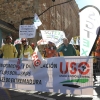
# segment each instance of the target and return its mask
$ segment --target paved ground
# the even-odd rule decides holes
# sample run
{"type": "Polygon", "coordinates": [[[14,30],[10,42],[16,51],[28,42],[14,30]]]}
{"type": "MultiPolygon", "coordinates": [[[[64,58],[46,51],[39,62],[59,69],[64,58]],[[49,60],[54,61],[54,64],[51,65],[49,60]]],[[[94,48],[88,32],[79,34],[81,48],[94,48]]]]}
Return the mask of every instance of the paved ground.
{"type": "Polygon", "coordinates": [[[1,96],[0,96],[0,100],[73,100],[73,99],[76,100],[100,100],[100,86],[97,85],[99,84],[96,84],[97,86],[94,87],[94,96],[88,96],[90,95],[86,96],[82,96],[84,95],[78,96],[79,95],[74,96],[63,94],[53,93],[41,92],[35,91],[31,91],[17,90],[11,90],[13,89],[8,90],[8,92],[10,96],[11,99],[6,98],[6,99],[3,98],[2,96],[1,96]],[[1,98],[2,97],[2,99],[1,98]]]}
{"type": "MultiPolygon", "coordinates": [[[[18,90],[20,91],[15,90],[17,91],[9,90],[9,92],[11,96],[11,100],[74,100],[72,99],[77,100],[100,100],[99,96],[95,95],[96,96],[76,96],[72,97],[69,95],[62,94],[52,93],[48,93],[44,92],[44,93],[33,91],[26,91],[18,90]]],[[[99,89],[96,90],[100,91],[100,86],[99,89]]]]}
{"type": "Polygon", "coordinates": [[[86,95],[79,95],[81,96],[77,95],[74,95],[74,96],[63,94],[53,93],[41,92],[35,91],[31,91],[17,90],[10,89],[6,91],[7,90],[2,91],[4,90],[0,90],[0,100],[74,100],[72,99],[77,100],[100,100],[100,80],[99,82],[98,80],[94,86],[93,92],[93,96],[88,96],[90,95],[84,96],[86,95]]]}

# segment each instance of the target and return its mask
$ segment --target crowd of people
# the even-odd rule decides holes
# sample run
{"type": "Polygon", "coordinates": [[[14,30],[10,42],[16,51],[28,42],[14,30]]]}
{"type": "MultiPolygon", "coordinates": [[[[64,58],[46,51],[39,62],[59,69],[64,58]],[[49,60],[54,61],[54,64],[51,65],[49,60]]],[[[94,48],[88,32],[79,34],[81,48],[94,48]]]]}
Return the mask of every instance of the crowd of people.
{"type": "MultiPolygon", "coordinates": [[[[0,49],[0,58],[10,59],[13,58],[30,58],[32,55],[36,46],[35,47],[34,43],[29,44],[28,41],[28,39],[24,38],[21,39],[21,43],[23,44],[16,44],[15,47],[12,43],[12,38],[11,36],[7,36],[5,39],[5,43],[6,42],[0,49]]],[[[69,43],[67,38],[64,38],[63,40],[63,44],[61,44],[61,45],[58,49],[56,46],[53,42],[49,41],[48,40],[48,44],[43,48],[42,53],[41,55],[45,58],[55,57],[62,56],[79,56],[79,51],[77,54],[77,48],[70,44],[69,43]]]]}
{"type": "Polygon", "coordinates": [[[12,37],[11,36],[7,36],[5,39],[5,44],[1,46],[3,47],[0,48],[0,58],[10,59],[13,58],[19,58],[21,57],[25,58],[29,58],[33,53],[33,46],[31,45],[32,46],[28,45],[28,40],[26,38],[22,38],[21,40],[22,44],[18,44],[14,46],[12,43],[12,37]]]}
{"type": "Polygon", "coordinates": [[[67,38],[63,38],[63,43],[57,48],[55,44],[49,41],[47,45],[46,44],[46,48],[45,46],[43,52],[43,57],[47,58],[61,56],[79,56],[80,55],[79,46],[78,45],[74,45],[74,47],[71,43],[70,45],[69,42],[67,38]]]}

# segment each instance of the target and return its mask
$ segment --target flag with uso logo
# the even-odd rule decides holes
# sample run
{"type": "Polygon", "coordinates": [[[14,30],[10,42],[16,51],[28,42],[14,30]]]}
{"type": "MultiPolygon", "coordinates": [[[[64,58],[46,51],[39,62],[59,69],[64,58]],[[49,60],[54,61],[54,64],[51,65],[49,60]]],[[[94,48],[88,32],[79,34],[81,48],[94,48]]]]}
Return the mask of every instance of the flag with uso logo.
{"type": "Polygon", "coordinates": [[[35,50],[32,55],[33,68],[33,71],[35,71],[42,66],[43,66],[44,63],[45,65],[45,61],[41,55],[37,47],[36,46],[35,50]]]}

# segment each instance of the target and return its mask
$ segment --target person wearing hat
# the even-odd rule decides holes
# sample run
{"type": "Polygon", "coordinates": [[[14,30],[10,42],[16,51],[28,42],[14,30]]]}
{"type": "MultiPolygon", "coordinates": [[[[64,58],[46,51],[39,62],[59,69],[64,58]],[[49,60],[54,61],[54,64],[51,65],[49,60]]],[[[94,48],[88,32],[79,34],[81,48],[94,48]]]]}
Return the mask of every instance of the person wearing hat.
{"type": "Polygon", "coordinates": [[[57,52],[62,52],[63,54],[63,56],[77,56],[75,48],[72,46],[73,45],[68,43],[68,39],[67,38],[63,38],[63,45],[60,46],[57,50],[57,52]]]}
{"type": "Polygon", "coordinates": [[[10,36],[8,36],[4,39],[6,40],[6,44],[3,45],[0,50],[1,50],[2,54],[3,54],[3,58],[9,59],[12,58],[17,58],[17,55],[18,53],[14,45],[10,44],[12,43],[12,37],[10,36]]]}
{"type": "Polygon", "coordinates": [[[22,43],[20,53],[20,57],[23,58],[29,58],[27,59],[31,58],[32,54],[33,54],[33,50],[31,46],[29,45],[28,44],[28,40],[26,38],[22,38],[21,41],[22,43]]]}

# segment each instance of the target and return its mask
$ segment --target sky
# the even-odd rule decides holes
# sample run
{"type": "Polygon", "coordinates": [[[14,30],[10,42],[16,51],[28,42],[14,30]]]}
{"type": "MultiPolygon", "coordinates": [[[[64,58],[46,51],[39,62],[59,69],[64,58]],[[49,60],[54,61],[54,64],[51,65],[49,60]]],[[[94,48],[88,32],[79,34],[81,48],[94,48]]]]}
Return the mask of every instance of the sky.
{"type": "Polygon", "coordinates": [[[91,5],[96,6],[100,11],[100,0],[75,0],[78,5],[79,9],[80,9],[88,5],[91,5]]]}

